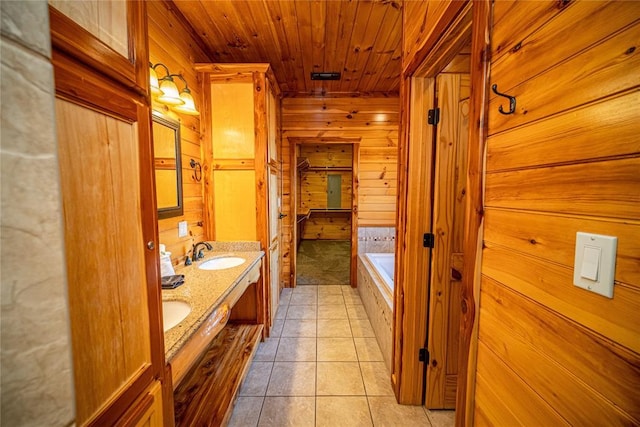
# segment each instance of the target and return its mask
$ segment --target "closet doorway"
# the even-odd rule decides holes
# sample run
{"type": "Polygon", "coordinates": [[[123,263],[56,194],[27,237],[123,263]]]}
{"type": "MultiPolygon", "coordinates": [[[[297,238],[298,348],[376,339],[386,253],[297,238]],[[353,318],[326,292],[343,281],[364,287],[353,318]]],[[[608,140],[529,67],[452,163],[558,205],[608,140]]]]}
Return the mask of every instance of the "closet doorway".
{"type": "Polygon", "coordinates": [[[290,138],[292,170],[292,204],[294,212],[292,232],[291,271],[292,286],[303,285],[356,285],[357,251],[357,220],[359,143],[361,138],[290,138]]]}

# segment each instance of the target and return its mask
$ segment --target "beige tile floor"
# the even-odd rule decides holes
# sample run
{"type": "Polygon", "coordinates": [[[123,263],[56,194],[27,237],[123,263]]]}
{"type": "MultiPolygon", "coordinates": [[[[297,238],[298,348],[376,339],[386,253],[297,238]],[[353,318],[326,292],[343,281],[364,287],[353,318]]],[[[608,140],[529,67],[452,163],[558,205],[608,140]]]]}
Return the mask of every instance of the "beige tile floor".
{"type": "Polygon", "coordinates": [[[229,426],[237,427],[264,426],[320,427],[395,426],[407,427],[412,426],[448,427],[453,425],[453,411],[428,411],[419,406],[397,405],[380,349],[357,291],[349,286],[329,285],[307,285],[283,290],[271,337],[259,345],[256,356],[241,387],[229,426]]]}

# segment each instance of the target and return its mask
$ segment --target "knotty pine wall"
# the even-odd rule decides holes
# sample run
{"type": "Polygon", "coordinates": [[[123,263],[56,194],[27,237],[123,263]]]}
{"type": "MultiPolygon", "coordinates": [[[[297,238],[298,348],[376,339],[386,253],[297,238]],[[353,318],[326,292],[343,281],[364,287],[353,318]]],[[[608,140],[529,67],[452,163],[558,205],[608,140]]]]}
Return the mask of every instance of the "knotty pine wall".
{"type": "MultiPolygon", "coordinates": [[[[165,244],[170,252],[174,264],[181,262],[193,243],[205,240],[203,224],[203,192],[202,183],[196,182],[189,164],[191,159],[201,162],[200,117],[180,114],[168,113],[166,107],[154,102],[153,108],[160,111],[181,122],[181,134],[183,198],[184,213],[182,216],[158,220],[160,242],[165,244]],[[178,221],[188,221],[188,235],[182,238],[178,237],[178,221]]],[[[154,64],[160,62],[166,65],[173,74],[181,73],[187,81],[199,112],[203,111],[203,98],[200,85],[193,64],[199,62],[210,62],[209,58],[192,35],[190,29],[173,11],[171,5],[164,1],[147,2],[149,38],[149,49],[150,61],[154,64]]],[[[176,79],[179,89],[183,88],[183,82],[176,79]]],[[[164,71],[159,71],[159,78],[164,77],[164,71]]]]}
{"type": "Polygon", "coordinates": [[[283,277],[286,283],[290,283],[290,258],[292,222],[295,218],[291,206],[291,183],[290,179],[291,167],[289,137],[361,137],[360,148],[358,218],[358,226],[395,226],[399,101],[397,97],[363,97],[361,98],[286,98],[282,100],[283,158],[283,213],[287,214],[289,220],[283,223],[283,277]]]}
{"type": "Polygon", "coordinates": [[[341,175],[341,192],[340,209],[351,209],[352,177],[352,146],[339,144],[305,144],[299,145],[300,151],[300,158],[308,158],[309,167],[297,172],[300,183],[300,191],[297,198],[299,209],[327,209],[327,183],[329,174],[341,175]]]}
{"type": "Polygon", "coordinates": [[[489,106],[485,191],[485,212],[474,416],[476,425],[640,425],[640,202],[640,72],[640,2],[603,2],[575,1],[559,7],[556,1],[538,2],[494,2],[490,84],[497,84],[499,90],[517,98],[517,113],[508,116],[497,113],[504,100],[492,95],[489,106]],[[576,231],[618,236],[614,297],[610,299],[573,286],[572,279],[576,231]]]}
{"type": "Polygon", "coordinates": [[[303,228],[302,239],[335,240],[349,240],[351,235],[352,179],[352,164],[353,152],[351,144],[347,145],[337,144],[304,144],[299,146],[301,158],[308,158],[309,167],[302,171],[298,170],[298,179],[300,183],[300,190],[297,197],[299,210],[312,209],[327,209],[328,174],[341,175],[341,193],[340,208],[349,210],[349,212],[312,212],[303,228]]]}

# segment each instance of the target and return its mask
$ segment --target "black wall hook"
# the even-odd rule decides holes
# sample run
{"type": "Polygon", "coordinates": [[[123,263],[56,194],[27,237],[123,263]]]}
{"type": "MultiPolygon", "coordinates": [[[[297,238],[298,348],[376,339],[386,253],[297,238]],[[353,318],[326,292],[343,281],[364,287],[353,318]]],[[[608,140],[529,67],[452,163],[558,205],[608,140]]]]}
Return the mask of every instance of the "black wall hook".
{"type": "Polygon", "coordinates": [[[502,105],[500,106],[499,107],[498,111],[502,114],[507,115],[512,114],[515,112],[516,108],[516,98],[512,96],[511,96],[498,92],[497,88],[497,84],[493,84],[492,89],[495,94],[509,99],[510,102],[509,111],[507,112],[504,111],[502,105]]]}
{"type": "Polygon", "coordinates": [[[194,170],[194,174],[192,177],[198,182],[200,182],[202,178],[202,168],[200,163],[195,161],[196,160],[192,159],[190,161],[190,165],[194,170]]]}

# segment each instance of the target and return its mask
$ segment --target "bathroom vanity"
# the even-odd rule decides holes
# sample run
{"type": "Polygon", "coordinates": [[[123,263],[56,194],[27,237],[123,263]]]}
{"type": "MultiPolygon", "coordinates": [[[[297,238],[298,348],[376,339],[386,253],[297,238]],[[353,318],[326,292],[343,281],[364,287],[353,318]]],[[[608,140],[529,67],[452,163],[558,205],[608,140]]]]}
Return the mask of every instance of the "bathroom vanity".
{"type": "Polygon", "coordinates": [[[265,330],[266,308],[264,302],[262,281],[264,270],[264,251],[219,251],[213,250],[204,259],[189,266],[176,268],[176,273],[185,275],[185,284],[175,289],[162,291],[163,303],[178,301],[188,305],[191,309],[182,320],[169,329],[165,325],[165,354],[173,385],[175,426],[188,425],[225,425],[231,415],[234,400],[265,330]],[[217,268],[216,264],[221,264],[223,268],[212,270],[205,269],[209,267],[217,268]],[[234,262],[240,264],[230,267],[234,262]]]}

